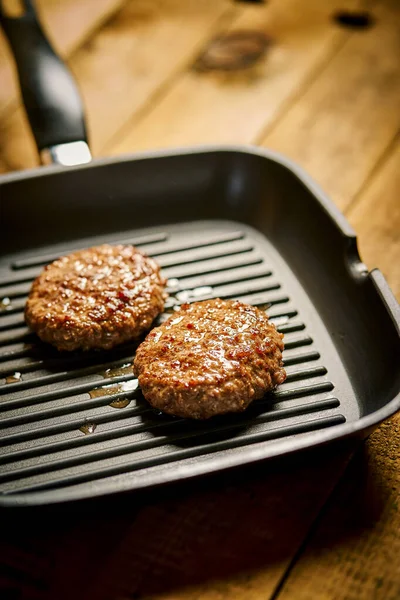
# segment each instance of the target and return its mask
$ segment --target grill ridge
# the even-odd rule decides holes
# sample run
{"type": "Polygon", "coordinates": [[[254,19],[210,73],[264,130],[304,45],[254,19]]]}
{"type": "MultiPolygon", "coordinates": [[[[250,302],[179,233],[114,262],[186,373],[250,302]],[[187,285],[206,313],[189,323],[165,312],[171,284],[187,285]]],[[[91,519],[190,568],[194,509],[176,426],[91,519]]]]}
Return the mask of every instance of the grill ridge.
{"type": "MultiPolygon", "coordinates": [[[[117,456],[146,448],[155,448],[161,446],[166,439],[170,443],[191,438],[193,434],[193,429],[189,427],[187,431],[152,438],[147,440],[128,443],[124,442],[115,447],[97,451],[81,452],[75,456],[68,458],[52,460],[7,472],[0,473],[0,482],[15,478],[20,478],[27,475],[53,471],[59,468],[63,468],[100,460],[113,456],[117,456]]],[[[308,405],[296,408],[280,409],[272,412],[254,416],[250,419],[242,419],[238,422],[233,422],[218,426],[218,433],[242,428],[248,424],[255,424],[267,422],[274,420],[286,418],[293,415],[297,416],[310,413],[308,405]]],[[[151,425],[141,424],[130,427],[130,434],[159,430],[163,431],[176,428],[183,423],[184,419],[177,419],[162,423],[156,423],[151,425]]],[[[204,427],[194,429],[198,437],[211,436],[215,431],[212,426],[204,427]]],[[[336,407],[339,402],[333,398],[320,404],[317,409],[321,410],[336,407]]],[[[114,435],[112,439],[118,439],[114,435]]],[[[52,452],[56,450],[53,446],[52,452]]]]}
{"type": "Polygon", "coordinates": [[[72,485],[121,473],[137,471],[186,459],[317,430],[344,422],[346,417],[338,411],[341,401],[332,394],[334,386],[306,324],[299,317],[298,311],[276,278],[267,258],[245,233],[236,229],[231,231],[201,232],[183,238],[165,233],[132,236],[116,243],[135,243],[156,258],[170,282],[167,288],[171,295],[166,305],[167,312],[183,303],[175,294],[187,291],[191,301],[217,297],[234,298],[266,308],[270,317],[285,336],[284,360],[288,375],[286,381],[278,390],[252,405],[245,413],[198,424],[157,416],[142,398],[140,390],[117,389],[121,384],[134,381],[133,373],[106,376],[107,369],[117,369],[131,362],[137,344],[127,344],[111,352],[66,356],[36,342],[36,337],[24,326],[23,309],[32,279],[40,272],[40,266],[58,257],[51,252],[13,261],[8,273],[0,283],[0,297],[10,297],[11,308],[0,313],[0,379],[21,372],[22,381],[0,385],[0,430],[3,434],[0,452],[0,493],[9,494],[72,485]],[[116,392],[90,398],[89,392],[107,386],[116,386],[116,392]],[[125,409],[112,408],[109,404],[122,398],[131,401],[125,409]],[[86,436],[79,429],[85,423],[94,423],[98,428],[86,436]]]}
{"type": "MultiPolygon", "coordinates": [[[[317,400],[313,402],[296,406],[283,408],[275,408],[272,412],[257,416],[250,419],[242,419],[241,424],[258,422],[275,420],[339,407],[339,402],[336,398],[331,397],[321,400],[317,400]]],[[[89,436],[81,436],[77,438],[70,438],[64,441],[45,443],[40,446],[34,446],[0,456],[0,464],[3,464],[25,458],[77,447],[94,443],[93,439],[89,436]]],[[[176,425],[184,422],[184,419],[177,419],[168,423],[162,422],[149,426],[141,424],[135,424],[122,425],[115,429],[100,431],[96,434],[96,442],[111,440],[128,435],[153,430],[159,428],[165,428],[169,425],[176,425]]],[[[64,429],[65,432],[78,430],[82,424],[82,420],[75,420],[68,423],[68,429],[64,429]]],[[[151,409],[140,409],[136,408],[130,412],[130,416],[137,416],[151,412],[151,409]]],[[[110,422],[110,419],[105,417],[101,418],[97,417],[97,423],[110,422]]],[[[225,431],[233,426],[227,424],[225,427],[220,426],[217,431],[225,431]]],[[[264,400],[256,405],[259,410],[262,403],[266,404],[270,400],[264,400]]],[[[203,434],[207,433],[212,433],[212,428],[204,429],[203,434]]],[[[117,412],[115,421],[120,420],[122,417],[117,412]]],[[[10,436],[11,443],[13,441],[12,436],[10,436]]]]}
{"type": "MultiPolygon", "coordinates": [[[[20,270],[32,267],[33,266],[43,266],[59,258],[60,254],[51,253],[14,261],[11,265],[12,270],[20,270]]],[[[168,237],[166,233],[161,233],[155,234],[141,236],[120,240],[115,240],[113,244],[131,244],[140,247],[150,244],[167,241],[168,237]]],[[[77,248],[68,250],[68,253],[76,252],[80,248],[77,248]]]]}
{"type": "MultiPolygon", "coordinates": [[[[238,447],[296,434],[304,433],[343,423],[346,417],[339,414],[328,417],[322,417],[294,425],[278,427],[273,430],[252,434],[242,438],[236,437],[234,441],[222,440],[182,450],[176,450],[171,453],[153,456],[145,459],[135,459],[118,464],[95,469],[87,470],[77,474],[67,474],[62,479],[63,485],[70,485],[82,482],[133,471],[180,460],[228,449],[233,446],[238,447]]],[[[57,483],[57,479],[54,481],[50,481],[24,486],[17,491],[24,492],[54,487],[57,483]]],[[[171,441],[166,437],[164,441],[171,441]]],[[[3,494],[9,492],[4,489],[3,494]]]]}

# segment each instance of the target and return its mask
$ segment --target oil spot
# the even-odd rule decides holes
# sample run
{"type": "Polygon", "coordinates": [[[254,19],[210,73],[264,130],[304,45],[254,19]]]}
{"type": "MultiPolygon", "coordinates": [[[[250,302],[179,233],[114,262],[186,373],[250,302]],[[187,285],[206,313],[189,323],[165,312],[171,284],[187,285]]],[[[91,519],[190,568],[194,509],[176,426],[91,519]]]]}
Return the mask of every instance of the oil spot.
{"type": "Polygon", "coordinates": [[[79,431],[80,431],[86,435],[94,433],[97,427],[97,425],[98,424],[86,422],[88,423],[84,423],[79,429],[79,431]]]}
{"type": "Polygon", "coordinates": [[[181,288],[179,279],[175,278],[169,278],[167,282],[167,288],[169,293],[174,292],[172,291],[180,290],[181,288]]]}
{"type": "Polygon", "coordinates": [[[271,43],[271,39],[264,33],[260,31],[236,31],[213,39],[203,53],[199,56],[194,65],[194,69],[201,72],[217,70],[222,71],[235,71],[251,67],[257,63],[265,54],[267,49],[271,43]]]}
{"type": "Polygon", "coordinates": [[[154,322],[154,326],[159,326],[168,320],[171,316],[171,315],[180,310],[180,306],[178,305],[173,305],[171,306],[166,308],[163,313],[158,316],[154,322]]]}
{"type": "Polygon", "coordinates": [[[255,304],[256,307],[261,310],[265,311],[269,309],[272,305],[272,304],[267,302],[265,303],[255,304]]]}
{"type": "Polygon", "coordinates": [[[265,4],[266,2],[266,0],[236,0],[236,2],[244,3],[255,4],[265,4]]]}
{"type": "Polygon", "coordinates": [[[117,394],[121,392],[131,392],[135,391],[138,387],[138,379],[133,379],[128,381],[122,382],[115,385],[114,384],[98,387],[93,389],[89,392],[90,398],[96,398],[100,397],[113,395],[117,394]]]}
{"type": "Polygon", "coordinates": [[[22,378],[22,374],[20,372],[16,372],[6,378],[6,384],[10,384],[18,382],[20,382],[22,378]]]}
{"type": "Polygon", "coordinates": [[[353,29],[367,29],[371,27],[375,24],[375,20],[373,16],[369,13],[365,11],[341,11],[334,14],[333,18],[335,22],[343,27],[353,29]]]}
{"type": "Polygon", "coordinates": [[[96,388],[92,389],[94,390],[89,391],[89,394],[91,398],[96,398],[116,394],[122,390],[120,385],[107,385],[109,386],[104,386],[96,388]]]}
{"type": "Polygon", "coordinates": [[[120,399],[116,399],[112,401],[109,405],[110,407],[118,409],[122,409],[127,407],[131,402],[131,400],[127,398],[122,398],[120,399]]]}
{"type": "Polygon", "coordinates": [[[176,298],[179,302],[184,303],[189,303],[198,300],[207,299],[213,296],[213,288],[210,286],[204,286],[189,290],[184,290],[175,294],[176,298]]]}
{"type": "MultiPolygon", "coordinates": [[[[163,315],[165,314],[167,317],[175,312],[180,310],[180,306],[177,304],[172,304],[170,305],[165,307],[163,315]]],[[[175,298],[172,299],[176,302],[178,300],[175,298]]]]}
{"type": "Polygon", "coordinates": [[[0,312],[6,311],[11,309],[12,307],[10,298],[6,297],[5,297],[0,300],[0,312]]]}
{"type": "Polygon", "coordinates": [[[136,379],[131,379],[133,380],[126,381],[121,383],[120,385],[122,389],[122,391],[127,392],[135,391],[138,387],[138,380],[136,379]]]}
{"type": "Polygon", "coordinates": [[[130,362],[116,368],[110,368],[100,373],[102,377],[107,378],[120,377],[118,376],[128,375],[132,373],[132,363],[130,362]]]}
{"type": "Polygon", "coordinates": [[[288,323],[290,319],[288,316],[281,316],[283,317],[273,318],[269,319],[269,322],[272,323],[278,328],[283,325],[288,323]]]}

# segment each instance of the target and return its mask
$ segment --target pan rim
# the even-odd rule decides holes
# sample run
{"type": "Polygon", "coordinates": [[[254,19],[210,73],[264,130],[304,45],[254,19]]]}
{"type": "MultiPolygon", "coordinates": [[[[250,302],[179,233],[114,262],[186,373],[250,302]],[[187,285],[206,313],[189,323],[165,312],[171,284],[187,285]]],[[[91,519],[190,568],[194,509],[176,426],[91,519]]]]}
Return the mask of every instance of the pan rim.
{"type": "MultiPolygon", "coordinates": [[[[355,421],[339,424],[324,430],[309,432],[300,438],[276,440],[270,445],[244,448],[239,454],[213,457],[198,464],[180,465],[174,469],[151,474],[151,486],[145,477],[139,481],[133,481],[124,474],[96,481],[84,489],[78,489],[74,486],[33,492],[0,495],[0,507],[19,507],[36,506],[82,500],[163,485],[245,465],[257,463],[267,459],[290,455],[296,452],[321,446],[336,440],[341,440],[365,433],[400,410],[400,391],[385,406],[355,421]],[[115,482],[116,477],[121,479],[115,482]]],[[[349,242],[348,251],[351,255],[352,273],[354,278],[367,277],[371,279],[398,334],[400,335],[400,307],[382,273],[377,268],[368,273],[358,254],[356,234],[345,217],[309,175],[293,161],[274,151],[249,145],[206,145],[199,146],[148,151],[108,158],[99,158],[86,165],[70,167],[47,166],[4,175],[0,177],[0,186],[14,182],[63,172],[71,172],[119,163],[195,154],[203,155],[213,153],[239,153],[259,156],[278,163],[295,175],[310,192],[349,242]]]]}
{"type": "MultiPolygon", "coordinates": [[[[213,457],[200,463],[191,463],[187,465],[180,465],[171,471],[167,470],[149,474],[143,478],[134,482],[127,477],[127,473],[95,481],[85,489],[74,486],[19,494],[0,494],[0,507],[31,507],[97,498],[117,493],[138,491],[193,478],[250,464],[260,463],[265,460],[288,456],[298,452],[322,446],[335,441],[344,440],[355,436],[366,437],[371,429],[400,410],[400,392],[381,408],[355,421],[347,422],[333,426],[327,429],[307,433],[301,438],[275,440],[273,444],[259,447],[250,446],[244,448],[240,454],[213,457]],[[147,480],[151,477],[151,484],[147,480]]],[[[372,280],[387,309],[393,316],[397,316],[397,329],[399,331],[400,309],[382,274],[377,268],[367,274],[372,280]]]]}
{"type": "Polygon", "coordinates": [[[0,176],[0,186],[20,180],[41,177],[46,175],[92,169],[98,167],[127,162],[165,158],[185,155],[219,153],[234,153],[245,154],[262,157],[281,165],[293,173],[307,188],[316,198],[321,205],[328,213],[346,237],[356,238],[355,232],[341,212],[306,171],[295,162],[280,153],[273,150],[249,144],[229,144],[213,145],[209,144],[152,150],[130,153],[125,153],[117,156],[96,158],[89,163],[67,167],[54,165],[50,165],[21,170],[0,176]]]}
{"type": "Polygon", "coordinates": [[[400,409],[400,393],[384,407],[356,421],[333,426],[327,429],[314,432],[309,432],[301,439],[277,440],[268,447],[260,448],[248,447],[239,454],[226,456],[218,456],[199,464],[181,465],[170,472],[168,470],[149,475],[139,481],[133,482],[126,477],[127,473],[92,482],[91,486],[78,489],[74,486],[20,494],[3,494],[0,498],[0,507],[30,507],[93,499],[108,496],[117,493],[125,493],[149,489],[153,489],[162,485],[175,483],[214,473],[261,462],[270,459],[287,457],[300,451],[311,450],[335,441],[342,441],[354,437],[361,432],[368,434],[368,430],[374,427],[379,423],[391,416],[400,409]],[[147,481],[151,476],[151,485],[147,481]],[[119,478],[117,483],[114,478],[119,478]]]}

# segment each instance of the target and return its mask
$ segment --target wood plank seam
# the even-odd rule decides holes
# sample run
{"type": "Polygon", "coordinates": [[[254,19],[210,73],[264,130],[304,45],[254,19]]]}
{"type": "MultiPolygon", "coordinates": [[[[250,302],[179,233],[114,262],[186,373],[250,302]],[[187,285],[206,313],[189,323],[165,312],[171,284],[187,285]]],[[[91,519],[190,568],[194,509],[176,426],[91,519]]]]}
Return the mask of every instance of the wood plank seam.
{"type": "MultiPolygon", "coordinates": [[[[107,149],[112,147],[116,140],[121,138],[126,127],[134,124],[152,112],[160,101],[167,95],[169,91],[186,71],[188,67],[204,45],[204,40],[200,40],[198,44],[191,54],[187,58],[184,64],[177,67],[167,80],[162,83],[153,93],[149,95],[147,102],[130,116],[114,133],[107,141],[101,150],[101,154],[107,154],[107,149]]],[[[235,7],[230,7],[221,17],[217,18],[214,25],[209,33],[211,38],[219,31],[228,27],[234,20],[237,16],[239,10],[235,7]]]]}
{"type": "MultiPolygon", "coordinates": [[[[279,128],[280,122],[282,121],[293,105],[303,98],[306,93],[313,84],[318,78],[328,67],[332,59],[349,44],[351,39],[358,34],[349,31],[348,36],[338,41],[337,45],[327,57],[313,71],[310,76],[303,81],[302,85],[297,88],[292,96],[282,108],[274,121],[257,135],[255,143],[258,144],[262,144],[264,138],[277,128],[279,128]]],[[[370,0],[369,4],[372,5],[376,4],[376,0],[370,0]]]]}
{"type": "Polygon", "coordinates": [[[360,32],[350,36],[347,42],[300,99],[291,108],[263,141],[264,145],[285,154],[312,175],[322,188],[327,190],[340,209],[344,210],[355,195],[399,127],[398,105],[400,89],[399,84],[399,64],[396,58],[400,42],[396,25],[399,17],[398,6],[385,2],[375,6],[376,26],[364,33],[360,32]]]}
{"type": "Polygon", "coordinates": [[[348,40],[348,36],[340,39],[329,54],[323,58],[319,64],[315,66],[315,67],[308,76],[306,76],[299,87],[295,89],[288,99],[282,103],[278,113],[273,121],[261,128],[254,141],[254,144],[261,145],[263,141],[280,123],[294,104],[297,103],[300,98],[302,98],[309,88],[327,68],[332,60],[341,50],[348,40]]]}
{"type": "MultiPolygon", "coordinates": [[[[2,154],[0,157],[0,173],[9,173],[15,170],[13,165],[10,162],[6,156],[2,154]]],[[[1,123],[0,125],[0,134],[1,132],[1,123]]]]}
{"type": "MultiPolygon", "coordinates": [[[[91,26],[89,26],[84,35],[79,38],[65,54],[60,53],[60,51],[53,43],[53,46],[57,54],[62,56],[63,60],[68,62],[79,50],[83,46],[92,38],[118,13],[122,10],[129,0],[120,0],[117,5],[113,9],[106,12],[98,19],[93,22],[91,26]]],[[[1,116],[2,121],[4,122],[11,118],[16,111],[22,104],[19,94],[16,98],[11,98],[4,110],[2,111],[1,116]]],[[[44,27],[44,31],[46,35],[49,33],[49,37],[53,36],[55,32],[48,32],[48,27],[44,27]]],[[[15,76],[17,79],[17,74],[15,70],[15,76]]]]}
{"type": "MultiPolygon", "coordinates": [[[[131,117],[146,104],[156,89],[170,78],[171,74],[187,61],[187,56],[197,52],[208,39],[210,32],[215,36],[214,30],[218,32],[218,19],[229,10],[236,12],[241,11],[228,0],[207,0],[200,6],[195,2],[188,2],[182,12],[178,11],[180,0],[157,0],[153,2],[129,1],[108,26],[104,26],[91,41],[80,48],[68,62],[80,85],[81,93],[85,104],[90,144],[94,156],[101,154],[108,141],[127,119],[131,117]],[[114,109],[110,118],[110,105],[114,109]],[[104,80],[102,74],[105,67],[104,80]],[[107,88],[104,93],[102,86],[107,88]]],[[[21,105],[11,119],[4,124],[2,137],[4,141],[1,154],[8,157],[14,170],[37,165],[37,154],[21,105]]]]}
{"type": "Polygon", "coordinates": [[[358,447],[349,456],[348,460],[344,464],[342,469],[327,496],[325,502],[310,525],[306,534],[297,549],[294,553],[288,565],[271,596],[267,600],[278,600],[281,592],[283,589],[297,563],[302,556],[308,546],[309,542],[313,539],[314,535],[317,531],[320,524],[337,498],[341,484],[344,480],[353,463],[363,451],[364,440],[358,444],[358,447]]]}
{"type": "Polygon", "coordinates": [[[243,10],[227,30],[218,32],[222,37],[238,31],[263,31],[271,41],[268,50],[262,58],[249,68],[227,72],[222,68],[199,73],[192,67],[180,77],[151,111],[135,122],[139,133],[127,129],[111,148],[111,155],[151,148],[214,143],[253,143],[261,128],[275,119],[284,103],[310,74],[339,41],[348,38],[351,33],[331,23],[332,12],[340,6],[336,0],[331,0],[322,7],[314,0],[304,15],[296,17],[300,2],[288,0],[279,4],[268,3],[257,15],[255,8],[243,10]],[[241,118],[246,111],[248,119],[241,118]]]}
{"type": "Polygon", "coordinates": [[[78,52],[80,48],[86,44],[92,38],[103,28],[107,26],[108,23],[115,19],[115,16],[123,10],[130,0],[120,0],[115,8],[104,13],[104,15],[95,21],[92,26],[88,28],[87,33],[80,39],[69,53],[71,57],[78,52]]]}
{"type": "Polygon", "coordinates": [[[347,217],[353,210],[362,200],[365,192],[386,161],[394,150],[400,139],[400,128],[395,134],[381,154],[374,165],[361,184],[359,190],[354,195],[344,212],[347,217]]]}

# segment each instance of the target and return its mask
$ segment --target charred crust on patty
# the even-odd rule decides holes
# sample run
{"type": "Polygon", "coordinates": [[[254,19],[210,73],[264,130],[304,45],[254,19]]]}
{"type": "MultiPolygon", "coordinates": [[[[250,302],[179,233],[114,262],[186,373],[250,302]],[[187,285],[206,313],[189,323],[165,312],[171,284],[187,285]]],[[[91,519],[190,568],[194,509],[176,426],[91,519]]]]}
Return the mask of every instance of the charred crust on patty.
{"type": "Polygon", "coordinates": [[[269,320],[265,312],[255,307],[236,301],[216,299],[185,305],[160,326],[153,329],[138,349],[134,361],[134,369],[145,398],[153,407],[166,413],[185,418],[206,419],[220,414],[243,411],[255,400],[262,398],[264,394],[284,382],[286,375],[282,363],[283,336],[269,320]]]}
{"type": "Polygon", "coordinates": [[[109,349],[121,343],[140,338],[151,326],[155,318],[164,308],[165,295],[164,291],[165,281],[160,272],[160,268],[155,261],[131,245],[113,245],[105,244],[63,256],[46,267],[33,283],[25,308],[25,319],[27,324],[43,341],[54,345],[57,349],[66,351],[100,349],[109,349]]]}

